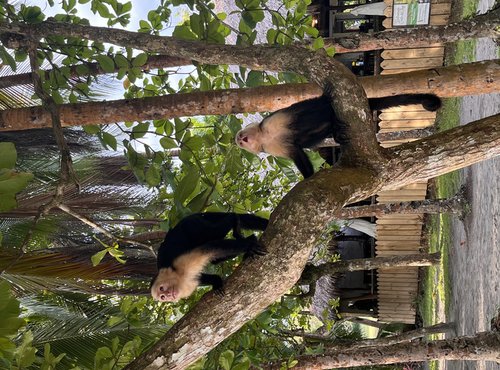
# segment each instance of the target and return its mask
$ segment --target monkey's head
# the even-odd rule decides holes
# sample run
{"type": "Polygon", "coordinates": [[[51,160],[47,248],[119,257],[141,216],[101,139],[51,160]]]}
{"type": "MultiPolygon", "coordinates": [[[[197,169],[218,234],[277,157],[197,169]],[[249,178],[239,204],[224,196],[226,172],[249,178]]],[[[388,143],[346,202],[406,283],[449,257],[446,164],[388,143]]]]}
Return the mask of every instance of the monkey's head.
{"type": "Polygon", "coordinates": [[[255,154],[262,152],[281,157],[289,157],[289,144],[293,137],[293,133],[289,126],[294,118],[291,114],[282,111],[278,111],[266,117],[261,123],[253,123],[247,126],[238,132],[235,139],[237,145],[246,150],[255,154]]]}
{"type": "Polygon", "coordinates": [[[262,134],[259,123],[251,123],[243,129],[239,131],[236,135],[235,139],[236,143],[239,147],[248,151],[252,153],[257,154],[264,151],[262,147],[262,134]]]}
{"type": "Polygon", "coordinates": [[[154,300],[162,302],[175,302],[189,295],[184,295],[184,293],[180,287],[180,278],[179,274],[175,270],[170,267],[166,268],[161,268],[158,273],[153,279],[151,286],[151,294],[154,300]]]}

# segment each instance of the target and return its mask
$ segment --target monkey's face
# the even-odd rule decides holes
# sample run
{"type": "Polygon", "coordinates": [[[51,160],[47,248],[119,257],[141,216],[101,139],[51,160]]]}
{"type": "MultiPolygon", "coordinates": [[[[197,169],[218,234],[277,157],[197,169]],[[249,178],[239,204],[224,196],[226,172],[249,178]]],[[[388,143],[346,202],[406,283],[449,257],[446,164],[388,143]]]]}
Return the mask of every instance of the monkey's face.
{"type": "Polygon", "coordinates": [[[261,140],[261,132],[260,128],[259,123],[252,123],[247,126],[243,129],[239,131],[236,135],[235,139],[236,143],[239,147],[255,154],[257,154],[263,151],[261,140]]]}
{"type": "Polygon", "coordinates": [[[158,274],[151,287],[151,294],[154,300],[162,302],[174,302],[180,299],[182,295],[178,288],[179,286],[179,274],[171,268],[161,268],[158,274]]]}

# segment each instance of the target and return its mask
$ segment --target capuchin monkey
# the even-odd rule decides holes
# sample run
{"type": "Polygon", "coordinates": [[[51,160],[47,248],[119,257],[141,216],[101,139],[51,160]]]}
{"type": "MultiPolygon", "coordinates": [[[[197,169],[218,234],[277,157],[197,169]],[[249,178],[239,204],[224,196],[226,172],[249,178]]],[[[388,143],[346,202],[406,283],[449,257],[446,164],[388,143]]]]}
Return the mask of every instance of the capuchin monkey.
{"type": "Polygon", "coordinates": [[[206,212],[193,214],[183,219],[173,228],[168,232],[158,251],[157,262],[158,272],[151,282],[151,295],[155,300],[163,302],[177,301],[191,295],[199,285],[211,285],[218,294],[223,295],[223,281],[219,275],[207,274],[202,272],[205,266],[209,263],[217,264],[243,253],[245,257],[252,257],[258,255],[263,255],[267,252],[254,235],[245,238],[241,233],[241,229],[265,230],[269,220],[250,214],[206,212]],[[224,239],[230,230],[235,239],[224,239]]]}
{"type": "MultiPolygon", "coordinates": [[[[340,146],[348,142],[345,132],[345,125],[336,115],[332,107],[330,94],[327,87],[322,96],[296,103],[286,108],[278,110],[265,118],[259,123],[253,123],[238,132],[235,139],[237,146],[255,154],[264,152],[275,156],[289,158],[293,160],[299,170],[305,178],[312,176],[314,172],[312,164],[303,149],[316,147],[324,138],[333,137],[340,146]]],[[[431,94],[405,94],[396,96],[369,99],[370,110],[379,110],[391,107],[414,104],[422,104],[427,111],[435,111],[441,107],[441,98],[431,94]]]]}

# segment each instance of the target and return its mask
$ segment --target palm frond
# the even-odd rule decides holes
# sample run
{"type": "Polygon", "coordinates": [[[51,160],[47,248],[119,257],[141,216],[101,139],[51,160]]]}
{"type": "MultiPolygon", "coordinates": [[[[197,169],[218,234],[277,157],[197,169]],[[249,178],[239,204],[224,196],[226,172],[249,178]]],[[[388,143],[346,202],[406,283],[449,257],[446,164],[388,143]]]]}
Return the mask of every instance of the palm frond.
{"type": "Polygon", "coordinates": [[[127,322],[123,321],[112,327],[107,324],[109,317],[121,315],[117,305],[108,300],[97,303],[92,308],[89,301],[78,303],[73,300],[69,303],[60,299],[58,303],[47,302],[39,297],[28,297],[21,300],[22,305],[30,312],[29,316],[37,320],[32,320],[27,329],[32,331],[34,338],[33,344],[41,349],[45,343],[50,343],[52,351],[57,354],[66,352],[66,357],[62,365],[75,362],[84,367],[93,368],[93,362],[96,350],[100,347],[109,346],[112,338],[118,337],[122,345],[138,335],[142,340],[142,345],[146,346],[155,341],[167,330],[167,326],[149,322],[149,320],[132,327],[127,322]]]}

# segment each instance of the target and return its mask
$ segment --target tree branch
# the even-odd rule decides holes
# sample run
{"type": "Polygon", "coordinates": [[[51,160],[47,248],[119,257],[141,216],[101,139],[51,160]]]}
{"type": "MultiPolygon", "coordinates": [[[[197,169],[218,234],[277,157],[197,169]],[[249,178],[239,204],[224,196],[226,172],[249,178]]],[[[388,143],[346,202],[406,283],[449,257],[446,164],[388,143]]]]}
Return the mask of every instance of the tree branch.
{"type": "Polygon", "coordinates": [[[390,268],[403,267],[417,267],[434,265],[439,263],[440,259],[440,253],[427,254],[419,253],[409,255],[384,257],[368,258],[345,260],[321,264],[316,266],[314,265],[307,265],[302,274],[298,284],[310,284],[318,280],[321,276],[347,272],[369,270],[390,268]]]}
{"type": "Polygon", "coordinates": [[[365,33],[356,33],[347,37],[329,38],[325,39],[325,46],[334,46],[337,53],[366,51],[382,49],[387,49],[406,48],[410,45],[415,48],[428,46],[434,43],[456,42],[460,40],[473,39],[481,37],[488,37],[494,39],[498,39],[500,35],[498,27],[500,23],[500,7],[486,13],[454,23],[443,26],[415,27],[407,29],[397,28],[390,29],[370,35],[365,33]]]}
{"type": "Polygon", "coordinates": [[[438,133],[427,138],[400,145],[387,151],[390,159],[385,170],[384,179],[387,183],[381,188],[385,190],[392,190],[402,187],[398,184],[408,184],[429,179],[454,170],[468,166],[480,160],[492,158],[500,154],[500,113],[456,128],[438,133]]]}
{"type": "Polygon", "coordinates": [[[466,210],[467,203],[462,193],[448,199],[428,199],[421,201],[402,202],[386,204],[376,204],[363,206],[345,207],[339,212],[339,218],[343,219],[347,219],[365,217],[379,217],[382,215],[399,213],[397,214],[417,214],[426,213],[430,214],[447,213],[462,215],[466,210]]]}
{"type": "MultiPolygon", "coordinates": [[[[324,355],[304,355],[297,358],[299,363],[293,368],[299,370],[312,370],[364,366],[383,365],[404,362],[415,362],[428,361],[436,359],[449,360],[473,360],[500,361],[500,332],[491,331],[477,334],[473,336],[463,336],[455,338],[428,342],[421,342],[401,343],[383,346],[360,348],[351,348],[340,350],[327,351],[324,355]]],[[[272,364],[263,368],[267,370],[280,369],[280,364],[272,364]]]]}
{"type": "Polygon", "coordinates": [[[140,242],[139,240],[119,237],[116,236],[111,233],[88,218],[73,211],[67,206],[63,204],[58,204],[57,207],[66,213],[76,218],[82,222],[88,225],[97,230],[112,240],[116,240],[121,242],[140,246],[144,248],[150,252],[156,257],[156,253],[151,245],[140,242]]]}
{"type": "MultiPolygon", "coordinates": [[[[295,102],[316,97],[322,94],[322,89],[316,84],[284,84],[244,89],[233,89],[170,95],[137,99],[125,99],[112,101],[71,104],[64,104],[59,106],[63,126],[99,124],[131,120],[145,120],[181,117],[196,115],[208,115],[271,111],[289,106],[295,102]],[[110,110],[116,114],[110,115],[110,110]]],[[[495,60],[452,66],[442,67],[394,75],[383,75],[358,78],[369,97],[379,97],[405,93],[433,93],[443,97],[472,95],[500,91],[500,60],[495,60]]],[[[21,130],[51,126],[51,115],[41,107],[30,107],[0,111],[0,131],[21,130]]]]}

